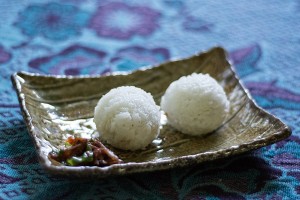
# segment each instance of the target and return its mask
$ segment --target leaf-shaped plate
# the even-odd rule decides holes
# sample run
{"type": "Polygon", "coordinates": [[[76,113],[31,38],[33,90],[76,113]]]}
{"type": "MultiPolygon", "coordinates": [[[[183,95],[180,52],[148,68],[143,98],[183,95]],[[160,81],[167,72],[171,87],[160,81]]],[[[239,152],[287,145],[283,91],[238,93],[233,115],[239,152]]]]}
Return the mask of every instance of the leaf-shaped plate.
{"type": "Polygon", "coordinates": [[[126,74],[115,74],[104,76],[49,76],[20,72],[13,75],[12,79],[18,95],[23,115],[27,125],[29,132],[33,139],[40,162],[47,170],[56,174],[75,176],[99,177],[165,169],[204,162],[241,153],[271,144],[287,137],[291,134],[290,129],[278,119],[257,106],[253,100],[240,83],[227,59],[225,50],[217,47],[206,52],[198,54],[189,58],[165,63],[155,67],[139,70],[126,74]],[[225,123],[215,131],[203,137],[195,137],[184,135],[166,124],[166,120],[164,116],[160,136],[144,150],[133,152],[121,151],[108,145],[125,163],[104,167],[77,167],[63,166],[48,159],[48,153],[61,147],[68,136],[73,135],[85,137],[98,137],[92,120],[94,108],[100,97],[111,89],[122,85],[133,85],[139,87],[152,94],[159,105],[160,99],[171,82],[182,76],[190,74],[194,72],[209,74],[219,82],[225,90],[231,104],[230,112],[225,123]]]}

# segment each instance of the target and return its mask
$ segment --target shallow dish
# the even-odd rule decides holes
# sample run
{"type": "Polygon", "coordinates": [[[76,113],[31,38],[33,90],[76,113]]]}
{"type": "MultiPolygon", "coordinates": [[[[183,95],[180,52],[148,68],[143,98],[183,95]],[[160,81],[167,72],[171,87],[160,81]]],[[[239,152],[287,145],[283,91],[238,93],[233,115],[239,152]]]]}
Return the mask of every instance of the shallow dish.
{"type": "Polygon", "coordinates": [[[154,67],[140,70],[125,74],[115,74],[104,76],[49,76],[19,72],[13,75],[12,79],[15,86],[25,121],[36,148],[41,165],[47,170],[56,174],[73,176],[100,177],[166,169],[185,166],[226,157],[262,147],[276,142],[288,137],[291,133],[290,129],[278,119],[257,106],[249,94],[240,83],[227,59],[225,51],[219,46],[206,52],[198,54],[189,58],[165,63],[154,67]],[[92,121],[94,108],[100,97],[114,87],[126,85],[133,85],[141,88],[152,94],[159,105],[162,95],[171,82],[183,76],[194,72],[208,73],[218,81],[224,88],[231,104],[231,109],[224,124],[215,131],[203,137],[193,137],[182,134],[166,124],[166,117],[162,117],[163,123],[160,136],[144,150],[134,152],[120,151],[108,145],[110,149],[122,159],[125,163],[102,167],[72,167],[59,165],[48,158],[48,153],[61,147],[68,136],[73,135],[85,137],[97,137],[98,134],[92,121]]]}

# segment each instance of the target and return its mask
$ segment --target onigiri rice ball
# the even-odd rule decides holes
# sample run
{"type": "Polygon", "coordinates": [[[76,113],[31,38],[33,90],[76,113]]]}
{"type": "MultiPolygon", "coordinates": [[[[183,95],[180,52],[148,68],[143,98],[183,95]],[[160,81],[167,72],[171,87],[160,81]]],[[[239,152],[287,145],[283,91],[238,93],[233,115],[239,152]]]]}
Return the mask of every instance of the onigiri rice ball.
{"type": "Polygon", "coordinates": [[[94,111],[94,119],[97,129],[100,133],[100,137],[108,143],[117,148],[125,150],[135,150],[144,148],[152,142],[157,136],[159,132],[160,122],[160,118],[161,116],[159,107],[155,103],[152,95],[139,88],[132,86],[123,86],[111,90],[100,99],[94,111]]]}
{"type": "Polygon", "coordinates": [[[170,84],[161,100],[161,108],[166,113],[169,124],[183,133],[196,136],[203,135],[213,131],[219,127],[223,122],[229,109],[230,104],[224,91],[217,81],[207,74],[198,74],[194,73],[188,76],[184,76],[170,84]]]}

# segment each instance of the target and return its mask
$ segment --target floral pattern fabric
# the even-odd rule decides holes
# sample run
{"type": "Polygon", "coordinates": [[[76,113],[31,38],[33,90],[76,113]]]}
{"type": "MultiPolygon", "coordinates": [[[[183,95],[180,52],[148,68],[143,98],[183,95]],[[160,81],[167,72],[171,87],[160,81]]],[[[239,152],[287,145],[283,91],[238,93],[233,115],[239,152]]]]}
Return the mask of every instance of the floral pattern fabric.
{"type": "Polygon", "coordinates": [[[217,1],[194,1],[172,0],[144,1],[129,0],[125,1],[107,0],[48,0],[42,1],[29,0],[25,1],[0,1],[0,94],[0,200],[5,199],[300,199],[300,59],[299,55],[300,5],[297,0],[283,1],[276,0],[264,1],[231,0],[217,1]],[[103,74],[115,71],[128,71],[174,59],[187,57],[217,45],[222,46],[229,51],[229,57],[243,83],[260,106],[280,118],[291,127],[293,132],[291,137],[275,144],[241,155],[199,165],[176,169],[94,180],[69,179],[50,175],[39,165],[32,142],[29,136],[19,108],[19,104],[11,83],[10,76],[19,70],[43,74],[79,75],[86,74],[103,74]]]}
{"type": "Polygon", "coordinates": [[[31,5],[21,12],[20,11],[19,17],[15,26],[21,29],[22,33],[30,37],[42,36],[50,40],[62,40],[67,39],[70,37],[78,35],[80,32],[82,27],[86,25],[89,15],[76,7],[75,6],[58,4],[59,3],[50,3],[46,4],[41,4],[31,5]]]}

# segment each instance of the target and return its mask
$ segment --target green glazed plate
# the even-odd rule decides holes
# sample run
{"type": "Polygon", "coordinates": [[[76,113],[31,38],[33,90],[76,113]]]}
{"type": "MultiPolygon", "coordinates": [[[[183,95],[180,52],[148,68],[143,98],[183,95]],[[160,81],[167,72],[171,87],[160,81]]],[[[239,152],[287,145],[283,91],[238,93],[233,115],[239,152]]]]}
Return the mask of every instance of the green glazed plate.
{"type": "Polygon", "coordinates": [[[226,157],[262,147],[287,138],[291,133],[290,129],[282,122],[256,105],[250,95],[241,84],[228,60],[224,49],[217,47],[206,52],[200,53],[189,58],[169,62],[153,67],[139,70],[125,74],[113,74],[105,76],[63,76],[43,75],[20,72],[13,75],[12,79],[15,86],[25,121],[36,148],[41,165],[47,170],[55,174],[82,177],[100,177],[166,169],[185,166],[226,157]],[[62,147],[67,137],[71,135],[85,137],[99,137],[93,122],[93,114],[94,108],[100,97],[111,89],[119,86],[130,85],[139,87],[152,94],[158,106],[161,97],[171,82],[185,75],[193,73],[208,73],[218,81],[225,90],[232,107],[224,124],[215,131],[203,137],[194,137],[185,135],[177,131],[168,125],[163,114],[162,119],[161,134],[146,149],[133,152],[119,150],[107,145],[112,151],[122,159],[125,163],[112,165],[107,167],[90,167],[86,166],[78,167],[63,166],[49,159],[48,154],[51,150],[56,150],[62,147]]]}

